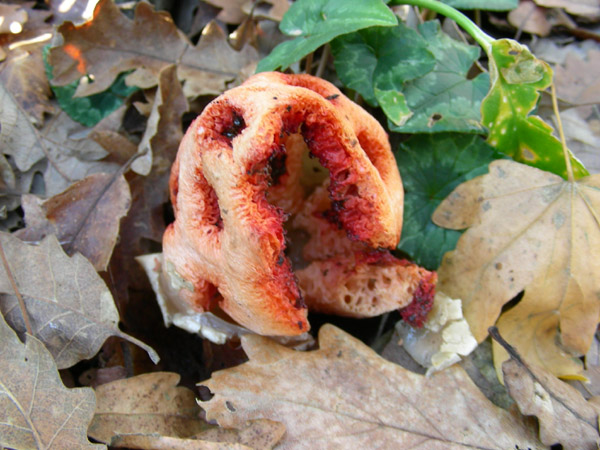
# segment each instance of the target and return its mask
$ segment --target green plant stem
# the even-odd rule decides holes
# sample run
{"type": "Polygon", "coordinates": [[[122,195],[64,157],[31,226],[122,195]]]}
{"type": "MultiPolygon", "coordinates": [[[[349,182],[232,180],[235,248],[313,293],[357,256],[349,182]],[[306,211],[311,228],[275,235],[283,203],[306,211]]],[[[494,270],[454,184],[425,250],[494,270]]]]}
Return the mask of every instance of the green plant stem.
{"type": "Polygon", "coordinates": [[[565,159],[567,173],[569,182],[574,182],[574,175],[570,156],[565,137],[557,101],[556,90],[554,82],[552,82],[551,87],[551,93],[553,109],[557,121],[557,125],[565,159]]]}
{"type": "Polygon", "coordinates": [[[436,0],[392,0],[391,4],[394,5],[406,4],[429,9],[447,17],[453,20],[461,27],[483,48],[485,52],[489,54],[491,50],[491,43],[495,40],[485,33],[472,21],[462,13],[454,8],[447,5],[436,0]]]}

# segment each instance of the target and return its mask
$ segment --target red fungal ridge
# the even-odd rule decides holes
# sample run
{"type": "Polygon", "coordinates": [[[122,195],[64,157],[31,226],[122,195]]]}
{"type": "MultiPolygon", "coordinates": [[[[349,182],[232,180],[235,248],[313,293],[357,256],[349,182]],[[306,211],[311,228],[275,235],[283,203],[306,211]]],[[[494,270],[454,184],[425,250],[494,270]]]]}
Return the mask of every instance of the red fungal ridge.
{"type": "Polygon", "coordinates": [[[414,328],[421,328],[424,324],[427,318],[428,313],[432,309],[435,293],[435,288],[437,280],[437,275],[435,272],[431,272],[428,276],[423,278],[420,282],[413,296],[413,301],[406,307],[400,310],[400,313],[404,321],[405,321],[414,328]]]}
{"type": "Polygon", "coordinates": [[[352,172],[352,159],[340,142],[341,133],[332,126],[314,125],[309,127],[305,124],[302,130],[304,138],[312,153],[318,158],[320,163],[330,171],[330,182],[329,191],[332,203],[332,209],[325,214],[326,218],[334,224],[341,222],[350,240],[367,241],[372,233],[370,219],[373,213],[372,205],[365,199],[359,197],[355,182],[355,176],[352,172]]]}

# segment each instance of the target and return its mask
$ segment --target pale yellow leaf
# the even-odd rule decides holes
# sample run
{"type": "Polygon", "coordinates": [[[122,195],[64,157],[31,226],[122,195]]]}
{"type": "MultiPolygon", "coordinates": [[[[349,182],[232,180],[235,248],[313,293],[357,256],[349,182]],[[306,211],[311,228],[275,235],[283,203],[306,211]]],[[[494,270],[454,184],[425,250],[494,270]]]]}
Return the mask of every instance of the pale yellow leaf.
{"type": "MultiPolygon", "coordinates": [[[[468,228],[459,241],[455,250],[446,254],[438,272],[439,288],[452,297],[463,299],[464,314],[476,339],[481,342],[487,335],[488,328],[498,321],[500,332],[526,359],[560,376],[573,375],[582,369],[578,359],[590,346],[600,314],[600,211],[600,175],[593,175],[571,183],[556,175],[508,160],[498,160],[491,164],[489,173],[460,185],[436,210],[432,219],[439,225],[450,228],[468,228]],[[502,306],[523,290],[526,294],[517,305],[500,316],[502,306]]],[[[498,368],[505,356],[497,353],[495,359],[498,368]]]]}

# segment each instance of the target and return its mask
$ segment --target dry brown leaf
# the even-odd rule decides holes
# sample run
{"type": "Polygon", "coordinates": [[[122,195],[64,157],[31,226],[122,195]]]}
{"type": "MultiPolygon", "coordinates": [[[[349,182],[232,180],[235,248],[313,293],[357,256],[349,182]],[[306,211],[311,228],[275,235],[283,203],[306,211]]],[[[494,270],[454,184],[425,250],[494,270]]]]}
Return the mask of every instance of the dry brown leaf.
{"type": "Polygon", "coordinates": [[[550,32],[552,28],[552,25],[548,19],[548,10],[537,6],[532,0],[525,0],[520,2],[517,8],[509,12],[507,19],[512,26],[522,31],[542,36],[547,36],[550,32]]]}
{"type": "Polygon", "coordinates": [[[27,12],[22,5],[14,4],[0,4],[0,16],[3,19],[0,23],[0,34],[8,34],[6,33],[18,34],[23,29],[23,25],[27,22],[28,18],[27,12]]]}
{"type": "Polygon", "coordinates": [[[308,352],[290,350],[265,337],[250,335],[242,337],[243,346],[251,361],[239,366],[214,373],[211,379],[200,384],[207,386],[214,395],[211,400],[200,402],[209,420],[215,420],[223,427],[238,427],[250,419],[260,417],[280,421],[286,426],[286,433],[278,448],[284,449],[377,448],[418,448],[427,449],[468,448],[490,449],[525,448],[542,448],[533,434],[518,418],[495,406],[477,389],[463,370],[455,366],[430,377],[415,374],[385,360],[361,342],[331,325],[324,325],[319,332],[319,350],[308,352]]]}
{"type": "Polygon", "coordinates": [[[101,0],[96,7],[93,20],[78,27],[67,21],[58,30],[64,37],[64,44],[50,50],[50,59],[54,72],[53,84],[64,85],[78,79],[85,74],[94,75],[94,83],[80,84],[75,95],[84,96],[103,91],[111,85],[119,73],[134,69],[127,79],[127,83],[146,88],[157,85],[159,72],[168,65],[177,64],[179,78],[185,81],[184,90],[187,96],[219,93],[225,89],[227,83],[238,80],[240,74],[253,69],[258,59],[256,51],[248,46],[238,53],[229,46],[225,33],[213,22],[204,29],[201,38],[196,47],[177,29],[169,15],[163,12],[155,12],[149,4],[144,2],[138,3],[133,21],[127,18],[111,0],[101,0]]]}
{"type": "Polygon", "coordinates": [[[543,7],[550,8],[563,8],[568,12],[575,15],[586,16],[591,18],[600,16],[600,2],[597,0],[534,0],[536,4],[543,7]]]}
{"type": "MultiPolygon", "coordinates": [[[[559,376],[575,374],[582,370],[578,356],[585,353],[591,344],[600,314],[600,261],[597,257],[600,252],[600,175],[593,175],[571,183],[556,175],[508,160],[497,160],[490,165],[489,173],[460,185],[442,203],[433,215],[434,222],[440,226],[456,229],[468,229],[461,237],[455,250],[446,254],[438,273],[439,289],[453,297],[463,299],[464,314],[476,339],[480,342],[487,336],[487,329],[497,321],[503,305],[525,289],[525,295],[519,303],[500,317],[497,325],[502,335],[527,360],[546,369],[559,376]]],[[[494,355],[497,369],[507,357],[496,345],[494,355]]]]}
{"type": "Polygon", "coordinates": [[[52,95],[45,71],[40,47],[27,50],[17,49],[9,53],[8,57],[0,65],[0,82],[11,95],[14,100],[19,106],[32,120],[35,124],[42,125],[45,113],[54,113],[55,109],[49,99],[52,95]]]}
{"type": "Polygon", "coordinates": [[[183,136],[181,122],[182,115],[188,110],[188,103],[177,78],[176,67],[172,65],[163,69],[159,75],[159,84],[145,132],[138,147],[138,152],[141,156],[132,163],[132,170],[141,175],[148,175],[152,169],[154,154],[159,158],[165,154],[169,155],[167,160],[157,161],[159,165],[171,166],[173,160],[173,151],[183,136]]]}
{"type": "Polygon", "coordinates": [[[557,92],[561,99],[575,105],[600,103],[600,80],[598,76],[600,72],[600,50],[594,49],[589,50],[585,59],[581,58],[575,51],[568,52],[563,65],[555,65],[555,80],[557,92]]]}
{"type": "Polygon", "coordinates": [[[12,286],[11,275],[24,302],[34,335],[44,343],[55,359],[59,368],[69,367],[80,361],[94,356],[108,336],[119,336],[145,349],[154,361],[158,360],[156,353],[149,347],[118,329],[118,315],[110,292],[91,264],[79,252],[69,258],[63,251],[55,236],[49,235],[36,246],[25,244],[13,235],[0,232],[0,240],[8,265],[0,264],[0,309],[13,328],[20,332],[25,332],[24,319],[12,286]]]}
{"type": "Polygon", "coordinates": [[[65,191],[43,202],[33,195],[23,196],[23,206],[27,228],[18,231],[16,235],[21,239],[28,242],[38,242],[51,233],[55,235],[69,256],[79,252],[91,262],[97,271],[105,271],[118,238],[120,219],[128,212],[131,201],[129,187],[123,175],[102,173],[92,175],[74,184],[65,191]]]}
{"type": "Polygon", "coordinates": [[[121,435],[114,437],[111,442],[111,446],[143,449],[180,450],[270,450],[279,442],[285,432],[285,428],[281,423],[265,419],[251,420],[239,430],[214,427],[190,438],[180,438],[168,436],[135,434],[121,435]]]}
{"type": "Polygon", "coordinates": [[[93,389],[87,388],[67,389],[62,383],[57,369],[51,356],[40,341],[28,335],[24,345],[0,315],[0,394],[0,447],[5,447],[23,450],[76,448],[81,449],[104,449],[104,445],[91,444],[86,437],[87,427],[92,417],[95,403],[93,389]]]}
{"type": "Polygon", "coordinates": [[[156,372],[141,375],[101,385],[96,390],[97,403],[95,415],[89,428],[89,435],[99,441],[109,444],[116,435],[137,434],[179,437],[189,437],[202,431],[210,426],[199,417],[200,409],[196,402],[194,393],[186,388],[177,386],[181,376],[174,373],[156,372]]]}
{"type": "Polygon", "coordinates": [[[64,191],[75,182],[95,173],[115,173],[121,167],[113,161],[106,159],[107,152],[97,143],[88,137],[89,130],[71,119],[65,112],[61,112],[49,120],[38,134],[39,143],[44,147],[48,161],[44,175],[46,196],[50,197],[64,191]]]}
{"type": "Polygon", "coordinates": [[[520,357],[516,350],[505,342],[494,333],[494,337],[505,347],[511,358],[502,365],[504,380],[510,395],[516,402],[523,414],[537,416],[540,424],[540,440],[547,445],[561,444],[565,450],[597,450],[600,445],[600,435],[598,429],[598,413],[600,409],[591,402],[587,402],[577,390],[542,368],[529,364],[520,357]]]}
{"type": "Polygon", "coordinates": [[[292,3],[288,0],[263,0],[258,2],[253,0],[247,0],[243,3],[242,8],[243,12],[257,19],[266,19],[280,22],[292,3]]]}
{"type": "Polygon", "coordinates": [[[240,24],[247,16],[246,12],[244,12],[243,7],[247,0],[203,0],[204,2],[221,9],[216,19],[229,24],[240,24]]]}

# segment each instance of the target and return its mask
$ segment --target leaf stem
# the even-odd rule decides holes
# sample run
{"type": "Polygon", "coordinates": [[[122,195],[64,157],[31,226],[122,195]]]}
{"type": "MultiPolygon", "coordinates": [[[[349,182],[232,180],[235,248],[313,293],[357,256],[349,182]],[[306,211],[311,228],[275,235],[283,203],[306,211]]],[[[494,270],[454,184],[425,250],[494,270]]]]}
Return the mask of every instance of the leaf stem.
{"type": "Polygon", "coordinates": [[[32,328],[26,308],[24,300],[19,290],[7,260],[2,243],[0,242],[0,259],[2,259],[2,264],[3,264],[8,278],[19,304],[22,314],[25,325],[26,330],[29,335],[33,336],[33,332],[32,328]]]}
{"type": "Polygon", "coordinates": [[[495,40],[484,32],[472,21],[462,13],[454,8],[436,0],[393,0],[390,4],[394,5],[405,4],[416,6],[429,9],[445,16],[453,20],[459,25],[483,48],[485,52],[489,54],[491,50],[491,43],[495,40]]]}
{"type": "Polygon", "coordinates": [[[561,119],[560,116],[557,99],[556,92],[555,84],[556,83],[552,82],[551,87],[551,94],[553,109],[554,113],[556,117],[558,130],[560,139],[562,146],[565,159],[566,168],[569,182],[574,182],[574,175],[569,151],[567,146],[561,119]]]}

